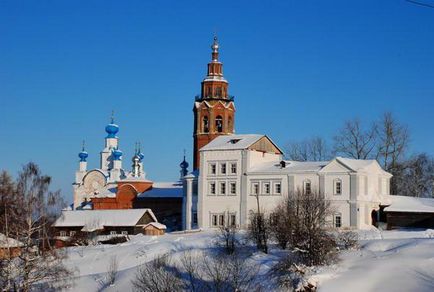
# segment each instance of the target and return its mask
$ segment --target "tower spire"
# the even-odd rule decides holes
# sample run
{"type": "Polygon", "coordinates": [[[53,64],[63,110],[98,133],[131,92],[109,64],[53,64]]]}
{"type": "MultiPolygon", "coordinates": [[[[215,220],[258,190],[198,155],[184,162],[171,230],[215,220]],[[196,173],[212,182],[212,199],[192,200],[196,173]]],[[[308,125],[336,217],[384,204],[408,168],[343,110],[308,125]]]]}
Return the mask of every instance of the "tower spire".
{"type": "Polygon", "coordinates": [[[111,124],[115,123],[114,122],[114,110],[112,110],[111,117],[111,124]]]}
{"type": "Polygon", "coordinates": [[[218,53],[219,48],[218,39],[216,35],[215,34],[213,43],[211,47],[212,51],[212,61],[214,62],[218,62],[218,58],[219,52],[218,53]]]}

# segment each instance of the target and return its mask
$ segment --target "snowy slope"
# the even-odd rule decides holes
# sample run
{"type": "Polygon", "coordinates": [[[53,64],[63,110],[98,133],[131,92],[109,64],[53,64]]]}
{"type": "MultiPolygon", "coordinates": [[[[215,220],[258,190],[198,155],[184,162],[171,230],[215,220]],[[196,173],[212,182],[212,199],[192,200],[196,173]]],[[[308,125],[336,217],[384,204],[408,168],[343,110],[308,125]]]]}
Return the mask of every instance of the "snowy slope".
{"type": "MultiPolygon", "coordinates": [[[[336,266],[320,268],[320,272],[312,277],[312,281],[318,282],[321,292],[328,291],[434,291],[434,231],[384,231],[373,230],[360,232],[362,250],[343,252],[342,261],[336,266]]],[[[139,235],[132,237],[131,241],[118,245],[102,245],[90,247],[75,247],[67,249],[69,257],[66,262],[69,268],[77,267],[75,285],[67,291],[99,291],[100,280],[104,279],[111,257],[116,256],[119,262],[119,273],[114,287],[108,287],[103,291],[131,291],[131,282],[136,272],[137,266],[153,259],[156,255],[171,252],[174,259],[180,256],[182,251],[190,249],[211,251],[216,233],[210,231],[190,234],[169,234],[157,237],[139,235]]],[[[261,276],[265,278],[260,282],[264,283],[268,280],[264,275],[269,269],[284,253],[276,248],[268,255],[257,253],[253,255],[253,261],[263,264],[261,276]]]]}

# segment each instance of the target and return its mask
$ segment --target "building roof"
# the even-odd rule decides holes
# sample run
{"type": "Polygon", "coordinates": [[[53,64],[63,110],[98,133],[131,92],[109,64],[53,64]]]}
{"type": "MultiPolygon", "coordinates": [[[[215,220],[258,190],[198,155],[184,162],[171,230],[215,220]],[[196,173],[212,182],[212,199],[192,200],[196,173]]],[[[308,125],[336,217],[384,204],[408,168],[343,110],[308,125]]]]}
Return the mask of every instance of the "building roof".
{"type": "Polygon", "coordinates": [[[152,187],[152,188],[144,192],[137,195],[138,198],[179,198],[183,197],[183,186],[181,182],[155,182],[152,187]]]}
{"type": "Polygon", "coordinates": [[[163,230],[167,229],[166,225],[163,224],[158,222],[152,222],[147,224],[142,228],[145,228],[149,226],[153,226],[158,229],[163,230]]]}
{"type": "Polygon", "coordinates": [[[384,211],[389,212],[404,212],[425,213],[434,213],[434,198],[421,198],[402,196],[390,196],[392,202],[391,205],[385,208],[384,211]]]}
{"type": "Polygon", "coordinates": [[[7,236],[1,233],[0,234],[0,248],[8,248],[19,247],[23,246],[23,243],[19,241],[9,237],[5,237],[7,236]]]}
{"type": "Polygon", "coordinates": [[[200,149],[200,151],[209,150],[241,150],[246,149],[266,135],[258,134],[244,134],[242,135],[223,135],[216,138],[206,145],[200,149]]]}
{"type": "Polygon", "coordinates": [[[374,163],[377,163],[376,160],[369,160],[355,159],[339,157],[336,157],[336,160],[351,169],[355,171],[357,171],[363,169],[368,166],[374,163]]]}
{"type": "Polygon", "coordinates": [[[151,209],[117,209],[113,210],[92,210],[66,211],[62,211],[61,216],[57,219],[53,225],[53,227],[83,227],[81,230],[89,232],[103,229],[105,226],[116,227],[135,226],[140,219],[147,213],[151,216],[153,220],[157,222],[157,219],[151,209]]]}

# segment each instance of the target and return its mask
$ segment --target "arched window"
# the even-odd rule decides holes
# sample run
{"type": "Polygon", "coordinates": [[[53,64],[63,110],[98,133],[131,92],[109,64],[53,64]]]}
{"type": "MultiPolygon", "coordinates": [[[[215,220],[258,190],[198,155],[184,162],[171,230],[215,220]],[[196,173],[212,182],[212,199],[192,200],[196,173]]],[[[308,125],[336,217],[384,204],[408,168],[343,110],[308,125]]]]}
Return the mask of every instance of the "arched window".
{"type": "Polygon", "coordinates": [[[215,127],[218,133],[219,131],[219,133],[223,132],[223,120],[221,116],[217,116],[215,120],[215,127]]]}
{"type": "Polygon", "coordinates": [[[221,87],[217,87],[216,90],[216,97],[221,98],[222,96],[222,91],[221,87]]]}
{"type": "Polygon", "coordinates": [[[209,121],[207,116],[206,115],[203,119],[203,132],[208,133],[209,131],[209,121]]]}

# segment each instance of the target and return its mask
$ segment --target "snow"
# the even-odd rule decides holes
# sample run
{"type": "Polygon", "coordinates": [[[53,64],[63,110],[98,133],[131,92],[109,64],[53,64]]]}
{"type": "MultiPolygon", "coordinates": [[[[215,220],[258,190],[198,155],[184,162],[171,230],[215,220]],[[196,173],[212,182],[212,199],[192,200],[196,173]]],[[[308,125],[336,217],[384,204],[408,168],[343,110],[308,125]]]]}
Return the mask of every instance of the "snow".
{"type": "Polygon", "coordinates": [[[83,226],[82,232],[85,231],[89,232],[102,229],[106,226],[135,226],[145,213],[149,213],[156,222],[157,220],[151,209],[120,209],[118,210],[92,210],[86,211],[82,210],[76,211],[62,211],[62,214],[53,225],[55,227],[60,227],[83,226]]]}
{"type": "MultiPolygon", "coordinates": [[[[434,291],[434,230],[406,230],[380,231],[376,229],[359,231],[361,249],[343,252],[339,263],[335,265],[326,267],[316,267],[316,272],[308,281],[318,283],[320,292],[335,291],[350,291],[354,292],[385,291],[434,291]]],[[[76,270],[75,286],[71,287],[68,291],[98,291],[99,283],[104,277],[112,256],[116,256],[119,264],[119,272],[115,284],[103,291],[131,291],[131,281],[134,277],[138,266],[151,260],[157,255],[169,252],[175,260],[179,259],[183,251],[191,249],[212,252],[216,231],[202,231],[194,233],[171,233],[160,236],[148,236],[140,235],[132,236],[130,241],[119,245],[102,245],[86,247],[73,247],[67,248],[68,258],[65,263],[68,267],[76,270]]],[[[251,260],[262,265],[261,271],[258,276],[261,283],[267,285],[266,290],[275,291],[267,275],[268,270],[286,253],[274,246],[267,255],[256,251],[251,257],[251,260]]]]}
{"type": "Polygon", "coordinates": [[[220,136],[216,138],[206,145],[200,149],[201,151],[208,150],[241,150],[246,149],[266,135],[254,134],[244,134],[242,135],[226,135],[220,136]],[[240,140],[235,143],[230,142],[240,140]]]}
{"type": "Polygon", "coordinates": [[[351,291],[355,292],[360,291],[434,291],[434,230],[427,230],[425,231],[393,231],[375,232],[371,235],[381,236],[379,239],[361,240],[361,249],[357,251],[344,252],[341,257],[341,261],[338,265],[326,268],[313,278],[317,280],[320,292],[335,291],[351,291]]]}
{"type": "Polygon", "coordinates": [[[163,224],[158,222],[152,222],[147,224],[142,228],[146,228],[146,227],[151,225],[152,226],[153,226],[158,229],[163,230],[167,229],[166,225],[163,224]]]}
{"type": "Polygon", "coordinates": [[[355,171],[358,171],[376,162],[375,160],[369,160],[355,159],[339,157],[336,157],[336,160],[341,163],[345,165],[355,171]]]}
{"type": "Polygon", "coordinates": [[[23,243],[16,240],[12,238],[9,237],[5,237],[7,236],[1,233],[0,234],[0,248],[4,248],[17,247],[23,246],[23,243]]]}
{"type": "Polygon", "coordinates": [[[181,182],[157,182],[155,183],[154,183],[151,189],[144,192],[138,195],[138,198],[144,198],[148,197],[157,198],[173,198],[171,197],[179,198],[183,197],[183,186],[181,182]]]}
{"type": "Polygon", "coordinates": [[[407,212],[428,213],[434,213],[434,199],[428,198],[421,198],[402,196],[390,196],[392,201],[391,205],[385,208],[384,210],[390,212],[407,212]]]}

